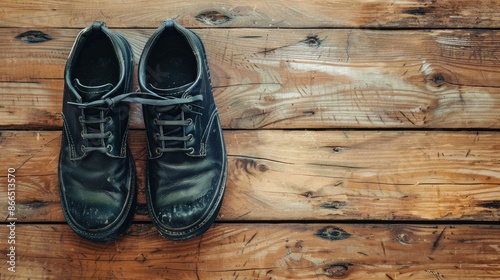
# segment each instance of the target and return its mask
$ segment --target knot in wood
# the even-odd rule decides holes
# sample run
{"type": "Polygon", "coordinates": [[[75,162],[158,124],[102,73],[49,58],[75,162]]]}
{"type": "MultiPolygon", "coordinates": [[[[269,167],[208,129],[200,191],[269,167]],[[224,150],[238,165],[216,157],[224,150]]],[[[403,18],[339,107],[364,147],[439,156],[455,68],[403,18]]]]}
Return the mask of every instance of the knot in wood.
{"type": "Polygon", "coordinates": [[[432,78],[432,80],[435,84],[439,86],[443,84],[444,82],[444,78],[442,74],[435,74],[432,78]]]}
{"type": "Polygon", "coordinates": [[[52,37],[51,37],[47,34],[40,31],[36,31],[31,30],[20,34],[15,37],[15,39],[19,40],[26,43],[32,44],[37,43],[41,43],[49,41],[53,39],[52,37]]]}
{"type": "Polygon", "coordinates": [[[206,11],[202,12],[195,16],[196,20],[197,20],[202,23],[209,25],[218,25],[226,23],[231,20],[231,17],[222,13],[218,11],[212,11],[214,10],[210,11],[206,11]]]}
{"type": "Polygon", "coordinates": [[[328,276],[333,277],[341,277],[346,276],[348,272],[349,266],[353,265],[349,263],[335,263],[337,264],[332,264],[327,266],[324,270],[328,276]]]}
{"type": "Polygon", "coordinates": [[[332,226],[328,226],[319,230],[315,235],[321,238],[333,241],[342,240],[350,237],[352,235],[340,228],[332,226]]]}
{"type": "Polygon", "coordinates": [[[402,234],[398,234],[397,238],[398,242],[404,245],[410,245],[412,242],[413,241],[411,237],[404,233],[400,233],[402,234]]]}
{"type": "Polygon", "coordinates": [[[311,47],[319,47],[321,45],[322,41],[323,40],[320,40],[318,35],[317,35],[309,34],[311,35],[307,35],[306,39],[302,41],[306,44],[311,47]]]}

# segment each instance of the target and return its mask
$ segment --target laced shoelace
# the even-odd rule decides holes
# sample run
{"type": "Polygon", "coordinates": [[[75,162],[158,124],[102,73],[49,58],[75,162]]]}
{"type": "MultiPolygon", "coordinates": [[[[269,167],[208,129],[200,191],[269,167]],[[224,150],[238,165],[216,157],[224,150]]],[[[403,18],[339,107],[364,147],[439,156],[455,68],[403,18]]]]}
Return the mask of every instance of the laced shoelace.
{"type": "Polygon", "coordinates": [[[83,139],[91,140],[88,142],[95,146],[88,146],[82,145],[81,150],[86,153],[88,152],[97,151],[104,153],[113,150],[111,145],[104,146],[104,142],[103,139],[108,138],[112,136],[112,132],[108,131],[104,132],[104,123],[111,122],[111,117],[108,116],[104,117],[104,112],[100,110],[93,110],[98,112],[88,114],[84,114],[84,116],[80,116],[79,120],[83,127],[81,134],[83,139]],[[98,126],[98,128],[95,127],[98,126]]]}
{"type": "MultiPolygon", "coordinates": [[[[73,105],[84,110],[90,114],[82,114],[88,117],[80,116],[79,120],[84,128],[82,131],[82,138],[92,140],[93,146],[84,146],[83,144],[81,148],[83,152],[97,151],[104,153],[109,152],[114,148],[110,145],[104,146],[104,139],[113,136],[110,131],[104,132],[104,124],[111,121],[111,116],[105,116],[105,112],[111,108],[112,106],[121,102],[136,103],[154,106],[156,112],[163,113],[179,108],[185,112],[201,115],[201,113],[194,110],[193,108],[198,108],[202,109],[203,107],[193,103],[204,99],[200,95],[183,97],[182,98],[161,96],[153,93],[133,92],[121,94],[111,98],[101,99],[84,103],[72,102],[68,102],[69,105],[73,105]],[[98,141],[102,145],[96,145],[98,141]],[[94,127],[99,124],[99,128],[94,127]]],[[[165,136],[165,131],[164,127],[177,126],[183,126],[192,125],[193,119],[179,120],[165,120],[154,118],[153,123],[160,127],[160,133],[154,135],[155,140],[161,142],[161,147],[156,149],[156,153],[169,152],[175,152],[179,151],[193,153],[194,148],[182,148],[168,147],[167,141],[190,141],[194,138],[192,134],[180,136],[165,136]]]]}
{"type": "MultiPolygon", "coordinates": [[[[192,134],[185,135],[181,136],[168,136],[164,135],[165,131],[164,127],[180,127],[192,125],[193,121],[191,118],[178,120],[164,120],[156,118],[152,121],[156,125],[160,127],[159,132],[154,135],[155,140],[161,142],[161,147],[156,148],[156,153],[160,154],[164,152],[186,152],[190,154],[194,153],[194,148],[190,147],[188,148],[170,147],[166,147],[168,146],[167,142],[172,141],[179,141],[183,142],[192,141],[194,137],[192,134]]],[[[154,108],[155,112],[160,113],[164,113],[179,109],[185,112],[200,115],[202,114],[192,109],[194,107],[202,109],[204,107],[191,103],[184,103],[182,104],[173,105],[167,106],[157,106],[154,108]]]]}

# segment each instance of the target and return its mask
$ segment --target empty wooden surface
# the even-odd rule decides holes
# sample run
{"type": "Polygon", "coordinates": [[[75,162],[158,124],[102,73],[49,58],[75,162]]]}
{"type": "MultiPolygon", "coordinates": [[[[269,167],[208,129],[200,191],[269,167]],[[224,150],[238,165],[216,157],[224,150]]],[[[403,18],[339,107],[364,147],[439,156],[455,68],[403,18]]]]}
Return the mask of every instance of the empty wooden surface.
{"type": "MultiPolygon", "coordinates": [[[[152,279],[316,279],[474,279],[499,278],[500,274],[497,266],[500,243],[497,226],[434,225],[366,224],[241,224],[218,224],[202,237],[187,242],[173,242],[162,238],[150,224],[134,224],[120,241],[108,244],[96,244],[79,238],[66,225],[52,224],[21,225],[17,229],[19,243],[16,253],[21,257],[19,272],[37,278],[51,277],[69,279],[81,278],[96,279],[142,279],[146,276],[152,279]]],[[[1,227],[0,234],[7,235],[7,227],[1,227]]]]}
{"type": "MultiPolygon", "coordinates": [[[[205,29],[197,31],[205,42],[212,72],[216,101],[221,114],[223,127],[232,129],[291,128],[461,128],[496,129],[500,127],[499,63],[500,57],[500,33],[496,30],[387,31],[311,29],[300,30],[250,29],[205,29]]],[[[46,35],[54,39],[42,43],[30,44],[15,38],[25,30],[17,28],[0,28],[0,49],[13,51],[0,53],[0,127],[26,126],[32,128],[59,129],[61,125],[60,113],[62,104],[63,72],[66,60],[78,30],[60,29],[43,30],[46,35]]],[[[140,57],[144,44],[154,30],[120,30],[129,40],[134,48],[136,61],[140,57]]],[[[131,127],[143,128],[141,110],[133,110],[131,127]]]]}
{"type": "Polygon", "coordinates": [[[335,28],[339,27],[360,28],[498,28],[500,24],[499,2],[495,0],[478,0],[474,1],[464,0],[445,1],[427,0],[396,0],[386,1],[382,0],[358,1],[347,0],[325,1],[303,1],[299,0],[277,1],[256,0],[251,2],[242,0],[198,1],[188,1],[176,0],[164,1],[146,0],[139,3],[133,0],[105,1],[100,2],[79,0],[61,2],[48,0],[12,2],[3,0],[0,12],[0,27],[18,26],[28,28],[53,27],[80,28],[97,19],[107,21],[111,27],[154,27],[167,18],[174,18],[187,27],[201,27],[214,26],[219,27],[298,28],[312,28],[316,27],[335,28]]]}
{"type": "Polygon", "coordinates": [[[0,232],[0,279],[138,279],[499,279],[500,273],[500,0],[464,1],[409,0],[381,1],[161,1],[0,1],[0,216],[4,217],[0,232]],[[57,173],[62,121],[61,116],[64,65],[78,31],[95,20],[103,21],[130,40],[137,63],[145,43],[162,20],[172,17],[199,34],[206,46],[216,101],[220,112],[228,152],[229,168],[226,196],[216,223],[205,235],[186,242],[174,242],[161,238],[149,220],[144,194],[145,134],[140,107],[132,105],[129,143],[137,165],[139,198],[134,223],[123,238],[108,244],[96,244],[77,237],[65,223],[60,206],[57,173]],[[10,224],[8,217],[7,169],[16,168],[16,273],[8,271],[10,224]]]}

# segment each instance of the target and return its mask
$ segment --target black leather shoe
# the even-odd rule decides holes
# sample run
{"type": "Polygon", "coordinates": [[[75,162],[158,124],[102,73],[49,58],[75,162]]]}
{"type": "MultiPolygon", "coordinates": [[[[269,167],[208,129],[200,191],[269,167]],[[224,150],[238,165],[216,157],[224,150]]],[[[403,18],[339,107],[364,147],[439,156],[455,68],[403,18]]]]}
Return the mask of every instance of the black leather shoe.
{"type": "Polygon", "coordinates": [[[214,103],[209,71],[204,47],[201,40],[196,34],[173,21],[165,21],[147,42],[139,63],[139,84],[142,91],[170,100],[170,106],[143,105],[144,120],[147,132],[148,154],[146,173],[146,194],[150,215],[153,222],[163,236],[175,240],[183,240],[202,234],[211,226],[219,211],[222,201],[226,182],[227,164],[225,146],[217,109],[214,103]]]}
{"type": "Polygon", "coordinates": [[[96,22],[82,30],[77,37],[66,64],[64,76],[65,81],[62,114],[64,124],[63,129],[58,172],[62,209],[68,225],[79,235],[92,241],[103,242],[112,241],[121,235],[131,222],[135,206],[136,192],[136,179],[134,162],[127,145],[129,105],[125,103],[114,103],[114,99],[131,90],[131,81],[134,63],[131,47],[122,36],[109,30],[103,22],[96,22]]]}

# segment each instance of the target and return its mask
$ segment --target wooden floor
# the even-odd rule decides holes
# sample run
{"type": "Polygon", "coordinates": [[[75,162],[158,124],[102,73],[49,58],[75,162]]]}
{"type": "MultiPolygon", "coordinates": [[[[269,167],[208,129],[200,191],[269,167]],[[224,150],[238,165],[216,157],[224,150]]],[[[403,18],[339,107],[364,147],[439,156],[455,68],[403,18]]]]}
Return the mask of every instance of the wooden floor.
{"type": "Polygon", "coordinates": [[[0,217],[0,279],[126,279],[499,279],[500,271],[500,0],[433,0],[239,1],[82,1],[0,1],[0,217]],[[207,49],[216,103],[220,112],[229,158],[227,190],[221,212],[214,226],[203,236],[182,243],[161,238],[149,220],[144,195],[145,134],[139,106],[132,107],[129,143],[137,164],[139,197],[134,223],[125,236],[110,244],[96,244],[78,237],[65,223],[60,206],[57,173],[62,124],[61,115],[64,65],[78,31],[98,19],[131,41],[137,62],[146,41],[163,19],[173,18],[199,34],[207,49]],[[8,196],[9,170],[15,169],[15,194],[8,196]]]}

